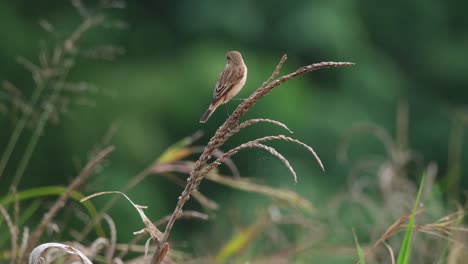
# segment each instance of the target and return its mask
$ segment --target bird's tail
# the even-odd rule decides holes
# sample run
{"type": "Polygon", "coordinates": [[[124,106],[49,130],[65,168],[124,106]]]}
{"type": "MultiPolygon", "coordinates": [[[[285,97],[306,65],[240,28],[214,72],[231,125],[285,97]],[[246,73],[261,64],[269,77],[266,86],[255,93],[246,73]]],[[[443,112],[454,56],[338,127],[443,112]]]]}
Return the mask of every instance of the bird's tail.
{"type": "Polygon", "coordinates": [[[216,108],[216,107],[212,105],[214,104],[210,104],[209,108],[206,111],[202,116],[200,120],[200,123],[205,123],[210,117],[216,108]]]}

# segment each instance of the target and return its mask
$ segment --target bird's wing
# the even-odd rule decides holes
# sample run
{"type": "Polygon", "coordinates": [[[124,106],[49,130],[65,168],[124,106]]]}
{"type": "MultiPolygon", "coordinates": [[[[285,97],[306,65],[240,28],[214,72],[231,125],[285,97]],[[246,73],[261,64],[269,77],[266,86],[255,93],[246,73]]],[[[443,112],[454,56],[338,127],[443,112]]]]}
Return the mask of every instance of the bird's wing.
{"type": "Polygon", "coordinates": [[[214,101],[219,99],[226,95],[229,90],[236,84],[240,82],[244,74],[242,69],[237,69],[233,70],[232,68],[226,67],[221,74],[221,75],[216,85],[213,96],[214,101]]]}

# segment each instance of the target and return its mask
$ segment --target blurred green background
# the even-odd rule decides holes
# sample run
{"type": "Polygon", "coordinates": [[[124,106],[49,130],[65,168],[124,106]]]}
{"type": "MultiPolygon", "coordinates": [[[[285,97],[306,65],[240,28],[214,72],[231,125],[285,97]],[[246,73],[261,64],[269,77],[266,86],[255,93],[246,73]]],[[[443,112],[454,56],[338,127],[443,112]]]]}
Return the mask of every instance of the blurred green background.
{"type": "MultiPolygon", "coordinates": [[[[71,103],[58,123],[46,127],[19,189],[48,185],[62,185],[68,183],[86,161],[91,151],[114,123],[117,129],[112,141],[116,148],[101,172],[91,178],[83,191],[87,194],[97,191],[118,190],[152,162],[169,146],[184,137],[201,129],[206,135],[196,144],[204,145],[226,117],[225,109],[219,108],[205,125],[197,122],[210,102],[214,85],[225,63],[225,52],[238,49],[242,53],[249,70],[247,84],[237,97],[245,98],[266,80],[283,54],[289,54],[281,73],[288,73],[303,65],[324,61],[348,61],[357,63],[355,67],[320,70],[306,75],[280,86],[251,109],[244,118],[269,118],[283,122],[294,132],[293,136],[313,147],[322,159],[327,172],[322,172],[309,153],[297,146],[286,143],[272,143],[290,162],[297,172],[300,182],[295,185],[286,168],[275,158],[261,150],[243,151],[233,158],[243,176],[252,178],[271,186],[287,188],[298,192],[319,208],[338,192],[345,190],[350,167],[361,157],[368,155],[386,155],[383,145],[368,133],[360,134],[351,140],[348,163],[338,163],[337,153],[341,138],[357,123],[370,122],[378,124],[394,136],[396,127],[396,114],[399,103],[407,102],[409,115],[408,146],[420,159],[419,170],[429,161],[435,161],[439,166],[438,180],[443,183],[448,172],[448,148],[455,127],[463,122],[463,109],[468,97],[468,79],[466,61],[468,57],[468,21],[466,17],[467,4],[461,1],[289,1],[212,1],[130,1],[125,8],[108,14],[129,23],[125,30],[95,29],[79,44],[84,47],[97,43],[111,44],[125,47],[125,54],[112,61],[79,60],[69,79],[92,83],[96,88],[90,92],[70,97],[71,103]]],[[[81,20],[68,1],[21,1],[0,2],[0,79],[14,83],[26,96],[30,95],[33,84],[29,73],[15,61],[18,54],[36,62],[41,43],[53,43],[53,38],[38,26],[40,19],[47,19],[63,37],[81,20]]],[[[221,204],[217,219],[229,218],[233,211],[240,210],[239,225],[252,223],[258,210],[271,202],[267,198],[234,190],[204,181],[199,190],[221,204]]],[[[127,194],[137,203],[149,205],[148,216],[156,219],[171,213],[181,189],[162,177],[152,176],[127,194]]],[[[125,241],[142,226],[133,209],[122,201],[110,214],[117,222],[120,241],[125,241]]],[[[223,147],[224,151],[260,136],[287,133],[268,124],[260,124],[244,130],[223,147]]],[[[0,193],[6,192],[30,134],[29,129],[20,140],[0,184],[0,193]]],[[[176,223],[175,236],[182,240],[210,228],[213,223],[190,220],[176,223]]],[[[0,151],[6,146],[19,114],[3,110],[0,119],[0,151]]],[[[463,154],[458,162],[461,176],[466,169],[467,156],[463,154]]],[[[10,99],[6,92],[0,92],[0,103],[8,108],[10,99]]],[[[233,101],[226,106],[232,112],[240,101],[233,101]]],[[[96,199],[98,209],[108,198],[102,197],[96,199]]],[[[463,141],[458,142],[462,153],[468,150],[463,141]]],[[[199,205],[190,201],[187,208],[200,209],[199,205]]],[[[467,187],[467,177],[461,177],[460,186],[467,187]]],[[[216,232],[230,234],[233,230],[227,229],[216,232]]]]}

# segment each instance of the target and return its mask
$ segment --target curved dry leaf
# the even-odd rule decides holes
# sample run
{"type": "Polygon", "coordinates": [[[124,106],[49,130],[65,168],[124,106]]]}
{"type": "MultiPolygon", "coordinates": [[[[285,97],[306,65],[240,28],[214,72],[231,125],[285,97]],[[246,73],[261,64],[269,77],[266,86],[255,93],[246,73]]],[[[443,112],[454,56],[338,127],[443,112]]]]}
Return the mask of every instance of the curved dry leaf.
{"type": "Polygon", "coordinates": [[[159,242],[163,234],[152,222],[145,214],[143,210],[147,208],[147,206],[142,206],[134,203],[125,193],[117,191],[109,191],[107,192],[99,192],[88,196],[80,200],[80,202],[83,202],[94,197],[109,194],[119,194],[125,197],[132,205],[137,211],[146,227],[145,229],[151,236],[155,241],[159,242]]]}
{"type": "Polygon", "coordinates": [[[45,261],[42,255],[45,251],[49,249],[54,248],[61,250],[69,254],[75,255],[79,257],[84,264],[93,264],[82,252],[75,248],[71,246],[60,243],[44,243],[34,248],[29,257],[29,264],[34,264],[45,263],[45,261]]]}

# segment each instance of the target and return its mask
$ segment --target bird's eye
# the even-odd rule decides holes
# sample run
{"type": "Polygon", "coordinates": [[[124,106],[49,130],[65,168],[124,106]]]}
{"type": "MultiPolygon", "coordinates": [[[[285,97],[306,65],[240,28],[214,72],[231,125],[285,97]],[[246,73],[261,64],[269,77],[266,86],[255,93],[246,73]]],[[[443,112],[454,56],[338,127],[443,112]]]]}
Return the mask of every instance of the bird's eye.
{"type": "Polygon", "coordinates": [[[227,60],[231,60],[231,57],[230,56],[226,56],[227,60]]]}

